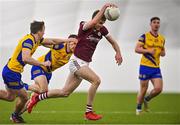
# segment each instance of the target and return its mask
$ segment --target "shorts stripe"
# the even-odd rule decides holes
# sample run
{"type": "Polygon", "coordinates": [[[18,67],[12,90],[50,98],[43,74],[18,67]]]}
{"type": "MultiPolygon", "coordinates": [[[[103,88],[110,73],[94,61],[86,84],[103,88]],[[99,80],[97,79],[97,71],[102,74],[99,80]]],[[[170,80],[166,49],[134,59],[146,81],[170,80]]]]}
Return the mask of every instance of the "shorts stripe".
{"type": "Polygon", "coordinates": [[[69,69],[72,74],[73,74],[82,67],[85,66],[89,66],[89,63],[83,60],[78,58],[79,57],[73,56],[72,56],[71,60],[69,62],[69,69]]]}
{"type": "Polygon", "coordinates": [[[75,67],[79,70],[80,68],[80,66],[76,60],[73,60],[73,63],[75,67]]]}

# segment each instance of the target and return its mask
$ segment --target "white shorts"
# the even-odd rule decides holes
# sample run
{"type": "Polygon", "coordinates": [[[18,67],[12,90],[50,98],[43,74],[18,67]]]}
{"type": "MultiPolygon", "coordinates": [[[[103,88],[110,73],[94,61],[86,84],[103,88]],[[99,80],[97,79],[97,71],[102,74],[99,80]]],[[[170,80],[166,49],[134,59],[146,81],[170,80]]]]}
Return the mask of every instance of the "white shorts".
{"type": "Polygon", "coordinates": [[[85,66],[89,66],[89,62],[87,62],[73,55],[72,56],[69,62],[69,68],[70,72],[74,74],[74,73],[82,67],[85,66]]]}

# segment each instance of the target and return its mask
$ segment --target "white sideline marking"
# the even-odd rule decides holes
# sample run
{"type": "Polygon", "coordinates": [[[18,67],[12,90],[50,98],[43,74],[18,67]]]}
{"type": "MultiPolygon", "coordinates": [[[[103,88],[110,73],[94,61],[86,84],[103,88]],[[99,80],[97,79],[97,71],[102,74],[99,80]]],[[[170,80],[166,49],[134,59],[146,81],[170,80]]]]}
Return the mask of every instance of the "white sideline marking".
{"type": "MultiPolygon", "coordinates": [[[[54,114],[58,113],[61,114],[67,113],[72,114],[82,114],[85,112],[83,111],[68,111],[58,110],[54,111],[56,110],[46,111],[41,111],[43,110],[39,111],[35,110],[37,111],[32,111],[32,113],[39,114],[49,114],[47,113],[54,114]]],[[[134,112],[132,111],[109,111],[111,112],[107,111],[98,111],[98,113],[109,114],[135,114],[135,110],[134,112]]],[[[156,112],[151,111],[146,113],[149,114],[180,114],[180,112],[175,112],[161,111],[154,111],[156,112]]],[[[3,112],[12,112],[10,111],[0,111],[3,112]]]]}
{"type": "MultiPolygon", "coordinates": [[[[49,113],[53,114],[58,113],[62,114],[66,113],[75,114],[81,114],[85,112],[83,111],[59,111],[61,110],[55,111],[56,110],[52,111],[54,110],[50,111],[32,111],[32,113],[40,114],[39,113],[45,114],[49,113]]],[[[135,110],[134,112],[123,111],[125,112],[121,111],[123,112],[113,111],[110,112],[106,111],[98,111],[98,113],[111,114],[135,114],[135,110]]],[[[150,114],[180,114],[180,113],[176,112],[172,112],[164,111],[165,112],[161,111],[156,111],[158,112],[147,112],[150,114]]]]}

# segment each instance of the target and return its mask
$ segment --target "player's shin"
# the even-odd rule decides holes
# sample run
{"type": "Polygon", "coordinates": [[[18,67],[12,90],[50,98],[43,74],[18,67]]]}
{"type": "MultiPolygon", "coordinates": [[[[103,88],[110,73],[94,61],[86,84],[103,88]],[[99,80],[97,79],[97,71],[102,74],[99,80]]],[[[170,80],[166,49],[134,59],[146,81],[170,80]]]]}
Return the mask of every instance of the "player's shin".
{"type": "Polygon", "coordinates": [[[25,112],[27,111],[27,105],[29,104],[30,100],[28,100],[25,105],[23,109],[20,111],[19,115],[21,115],[25,112]]]}
{"type": "Polygon", "coordinates": [[[22,110],[24,110],[26,102],[27,102],[27,99],[23,99],[19,97],[17,100],[15,110],[14,112],[20,115],[22,114],[22,110]]]}
{"type": "Polygon", "coordinates": [[[97,114],[93,112],[93,107],[92,106],[95,95],[98,87],[100,83],[99,81],[99,84],[92,84],[89,90],[88,95],[86,109],[85,115],[85,119],[90,120],[98,120],[102,118],[102,115],[97,114]]]}
{"type": "Polygon", "coordinates": [[[140,115],[142,112],[142,105],[144,97],[144,94],[140,92],[137,97],[137,102],[136,111],[136,115],[140,115]]]}
{"type": "Polygon", "coordinates": [[[88,94],[87,101],[87,105],[92,105],[93,103],[94,97],[95,97],[98,86],[99,85],[96,85],[92,84],[89,89],[88,94]]]}

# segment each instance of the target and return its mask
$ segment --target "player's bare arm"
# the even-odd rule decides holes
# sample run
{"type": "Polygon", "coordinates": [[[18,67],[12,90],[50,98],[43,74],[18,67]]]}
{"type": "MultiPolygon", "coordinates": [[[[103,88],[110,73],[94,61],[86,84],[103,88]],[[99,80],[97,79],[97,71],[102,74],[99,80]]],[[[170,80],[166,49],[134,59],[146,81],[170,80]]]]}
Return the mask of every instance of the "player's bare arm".
{"type": "Polygon", "coordinates": [[[88,22],[83,26],[83,30],[87,30],[94,27],[101,19],[102,18],[107,7],[115,6],[116,8],[116,5],[109,3],[106,4],[101,8],[99,12],[92,20],[88,22]]]}
{"type": "Polygon", "coordinates": [[[44,62],[40,62],[36,60],[31,57],[31,50],[29,49],[23,49],[22,52],[22,58],[23,62],[24,62],[31,65],[42,66],[50,66],[51,64],[51,62],[49,61],[44,62]]]}
{"type": "Polygon", "coordinates": [[[135,48],[135,52],[139,54],[144,54],[148,53],[154,55],[155,51],[155,49],[154,48],[150,49],[146,49],[144,48],[142,43],[139,41],[138,42],[135,48]]]}
{"type": "Polygon", "coordinates": [[[52,48],[53,46],[54,45],[50,45],[44,44],[43,46],[47,48],[52,48]]]}
{"type": "Polygon", "coordinates": [[[110,35],[109,34],[106,38],[110,44],[111,44],[114,49],[116,53],[115,58],[117,64],[120,65],[122,62],[123,61],[122,56],[120,50],[120,48],[115,39],[110,35]]]}
{"type": "Polygon", "coordinates": [[[64,43],[71,42],[72,40],[72,42],[77,40],[74,38],[62,39],[64,38],[45,38],[42,43],[42,45],[46,46],[51,45],[55,45],[64,43]]]}
{"type": "Polygon", "coordinates": [[[160,56],[164,57],[166,54],[165,48],[163,48],[160,54],[160,56]]]}

